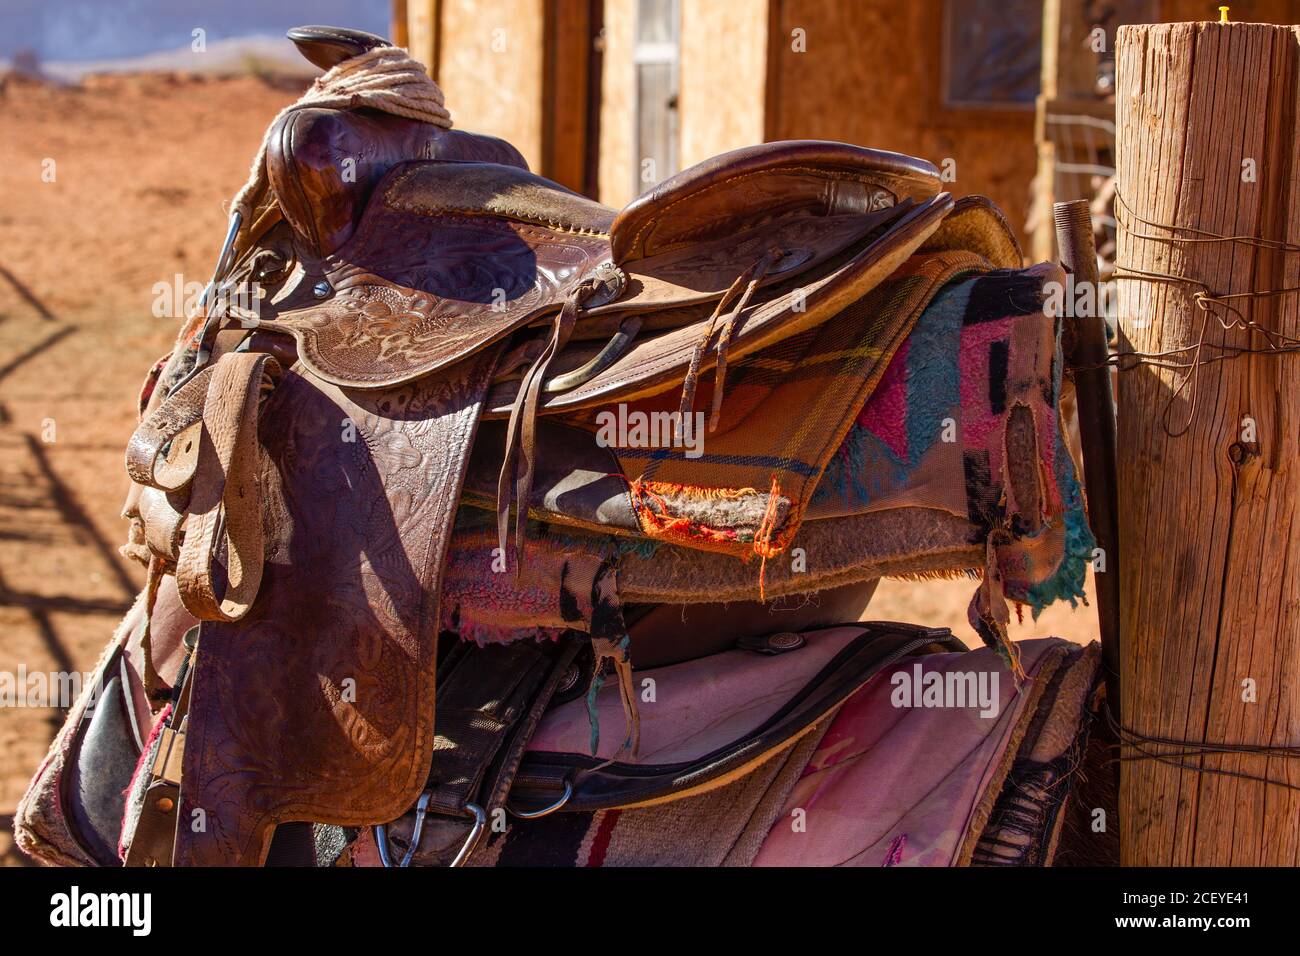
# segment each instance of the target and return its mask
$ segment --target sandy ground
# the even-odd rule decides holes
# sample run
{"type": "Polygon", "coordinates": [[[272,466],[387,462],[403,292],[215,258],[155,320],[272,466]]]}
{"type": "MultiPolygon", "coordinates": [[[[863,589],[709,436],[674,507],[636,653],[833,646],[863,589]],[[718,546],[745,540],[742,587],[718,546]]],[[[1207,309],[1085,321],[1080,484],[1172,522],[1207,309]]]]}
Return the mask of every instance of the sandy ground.
{"type": "MultiPolygon", "coordinates": [[[[10,80],[0,93],[0,670],[85,670],[91,666],[142,582],[141,570],[116,554],[126,529],[118,514],[127,489],[121,454],[135,421],[134,401],[144,372],[175,338],[175,321],[151,316],[155,282],[206,281],[224,233],[223,203],[239,188],[268,121],[299,89],[251,77],[201,80],[168,74],[89,79],[82,88],[58,88],[10,80]]],[[[62,711],[33,708],[0,708],[0,864],[22,865],[25,861],[12,845],[10,819],[25,785],[62,721],[62,711]]],[[[881,585],[868,616],[947,626],[973,642],[964,611],[975,585],[973,581],[885,582],[881,585]]],[[[1096,636],[1094,611],[1058,606],[1014,629],[1016,639],[1053,634],[1087,642],[1096,636]]]]}

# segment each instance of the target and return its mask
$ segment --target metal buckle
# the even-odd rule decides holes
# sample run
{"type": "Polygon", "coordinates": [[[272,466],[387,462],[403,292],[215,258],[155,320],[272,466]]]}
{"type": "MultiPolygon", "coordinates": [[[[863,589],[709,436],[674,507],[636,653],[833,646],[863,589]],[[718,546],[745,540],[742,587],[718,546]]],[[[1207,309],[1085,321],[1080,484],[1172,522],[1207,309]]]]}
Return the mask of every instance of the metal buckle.
{"type": "Polygon", "coordinates": [[[541,818],[559,810],[568,803],[574,792],[572,782],[566,779],[564,793],[556,802],[540,810],[525,812],[518,811],[508,805],[507,808],[512,815],[520,819],[529,820],[541,818]]]}
{"type": "MultiPolygon", "coordinates": [[[[427,807],[432,795],[432,791],[424,791],[416,803],[416,817],[409,846],[397,868],[408,868],[420,841],[427,812],[427,807]]],[[[374,833],[382,864],[386,869],[394,867],[388,848],[387,837],[387,823],[374,826],[374,833]]]]}

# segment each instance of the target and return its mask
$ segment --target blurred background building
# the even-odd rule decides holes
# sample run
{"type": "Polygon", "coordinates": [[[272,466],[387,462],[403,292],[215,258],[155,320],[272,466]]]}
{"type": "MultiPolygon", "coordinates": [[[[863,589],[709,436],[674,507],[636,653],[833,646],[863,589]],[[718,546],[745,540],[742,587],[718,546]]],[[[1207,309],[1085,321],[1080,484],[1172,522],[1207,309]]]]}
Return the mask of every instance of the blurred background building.
{"type": "MultiPolygon", "coordinates": [[[[705,0],[395,0],[393,32],[433,69],[459,125],[501,135],[520,147],[536,171],[617,207],[669,174],[725,150],[765,140],[792,138],[833,139],[921,156],[941,167],[952,192],[988,194],[1005,210],[1035,260],[1052,256],[1051,202],[1096,196],[1104,222],[1113,167],[1113,54],[1115,30],[1121,23],[1218,19],[1217,5],[1199,0],[705,0]]],[[[1300,21],[1300,3],[1291,0],[1232,3],[1232,19],[1290,23],[1300,21]]]]}

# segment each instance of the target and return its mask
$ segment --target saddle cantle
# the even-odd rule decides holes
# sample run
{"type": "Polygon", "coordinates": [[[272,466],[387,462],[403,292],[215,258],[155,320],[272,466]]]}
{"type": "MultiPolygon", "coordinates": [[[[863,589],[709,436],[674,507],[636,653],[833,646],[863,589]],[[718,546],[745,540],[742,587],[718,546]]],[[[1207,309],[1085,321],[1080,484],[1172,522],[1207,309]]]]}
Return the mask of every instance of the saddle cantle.
{"type": "MultiPolygon", "coordinates": [[[[686,757],[648,726],[647,745],[677,756],[660,768],[634,759],[637,726],[632,667],[712,654],[694,673],[789,649],[789,633],[814,622],[814,605],[773,629],[763,581],[780,595],[810,594],[858,618],[876,577],[901,565],[898,523],[924,512],[933,548],[909,566],[922,574],[982,567],[991,533],[1028,515],[1045,522],[1070,507],[1037,481],[1064,461],[1046,418],[1018,433],[1033,482],[989,445],[933,449],[908,407],[908,388],[933,391],[939,411],[962,419],[981,368],[1010,363],[1016,382],[970,414],[988,443],[1055,395],[1054,331],[1040,322],[1013,343],[1008,329],[1032,326],[1043,274],[986,287],[972,279],[1021,265],[1016,240],[987,201],[949,197],[929,162],[826,141],[767,143],[718,156],[674,176],[619,211],[532,174],[510,145],[413,117],[392,99],[330,100],[339,77],[373,60],[440,105],[442,96],[408,58],[374,36],[312,26],[289,34],[325,74],[310,100],[278,117],[218,268],[217,289],[254,281],[265,291],[254,322],[214,297],[161,369],[129,452],[135,551],[150,562],[150,587],[132,626],[159,721],[128,794],[128,864],[262,864],[283,825],[381,826],[375,846],[387,862],[464,862],[479,844],[487,814],[590,810],[668,800],[738,778],[824,721],[883,664],[935,642],[934,635],[861,628],[792,666],[774,657],[753,671],[787,674],[758,725],[686,757]],[[597,441],[601,413],[694,414],[698,403],[712,410],[703,452],[597,441]],[[880,512],[871,495],[916,475],[947,478],[957,470],[963,495],[880,512]],[[202,621],[182,649],[151,649],[151,626],[179,646],[170,601],[202,621]],[[988,314],[947,302],[911,337],[941,291],[995,303],[988,314]],[[772,566],[799,532],[814,567],[772,566]],[[587,712],[600,713],[587,760],[571,754],[587,712]],[[692,601],[700,634],[663,635],[692,601]],[[958,395],[953,354],[973,341],[958,395]],[[890,388],[887,408],[866,407],[878,386],[890,388]],[[517,533],[513,556],[503,548],[512,509],[517,533]]],[[[1046,563],[1061,537],[1042,534],[1035,553],[1046,563]]]]}

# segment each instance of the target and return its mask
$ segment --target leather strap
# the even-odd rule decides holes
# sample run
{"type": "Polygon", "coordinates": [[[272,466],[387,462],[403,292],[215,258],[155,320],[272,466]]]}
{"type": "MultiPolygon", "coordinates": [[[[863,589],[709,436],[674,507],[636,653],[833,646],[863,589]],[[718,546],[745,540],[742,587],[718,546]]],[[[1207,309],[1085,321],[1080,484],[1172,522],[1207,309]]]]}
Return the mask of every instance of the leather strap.
{"type": "Polygon", "coordinates": [[[257,423],[261,395],[280,378],[280,364],[266,353],[228,353],[217,362],[209,379],[202,420],[202,431],[191,488],[189,511],[176,573],[178,589],[184,607],[201,620],[236,621],[246,614],[260,588],[264,553],[260,496],[257,484],[258,454],[257,423]],[[222,553],[227,563],[225,596],[217,598],[212,565],[222,553]]]}
{"type": "Polygon", "coordinates": [[[197,648],[198,628],[186,635],[187,653],[177,677],[173,699],[174,705],[152,751],[146,757],[146,769],[140,771],[151,774],[123,865],[151,867],[172,865],[178,820],[181,786],[181,773],[192,684],[190,679],[193,656],[197,648]]]}
{"type": "Polygon", "coordinates": [[[506,555],[509,529],[509,515],[512,499],[517,503],[515,552],[512,564],[516,574],[522,563],[529,502],[536,465],[536,426],[542,386],[547,379],[551,363],[565,348],[573,332],[582,303],[598,290],[595,280],[587,280],[572,291],[555,319],[552,336],[540,355],[524,375],[507,424],[505,451],[498,483],[498,542],[502,555],[506,555]]]}
{"type": "Polygon", "coordinates": [[[210,379],[214,369],[210,365],[186,381],[139,424],[129,441],[126,452],[126,470],[133,482],[167,492],[180,490],[192,480],[198,456],[201,421],[210,379]]]}
{"type": "Polygon", "coordinates": [[[719,318],[731,305],[735,296],[743,290],[723,327],[723,334],[718,343],[718,364],[710,430],[715,429],[720,412],[722,396],[721,385],[725,372],[727,351],[735,321],[749,301],[777,254],[775,250],[769,250],[737,276],[719,299],[693,351],[684,378],[678,414],[683,418],[692,412],[703,355],[714,335],[719,318]]]}
{"type": "Polygon", "coordinates": [[[154,487],[140,488],[137,505],[139,518],[150,557],[162,559],[170,570],[179,556],[184,527],[184,513],[173,498],[184,494],[177,492],[166,492],[154,487]]]}

